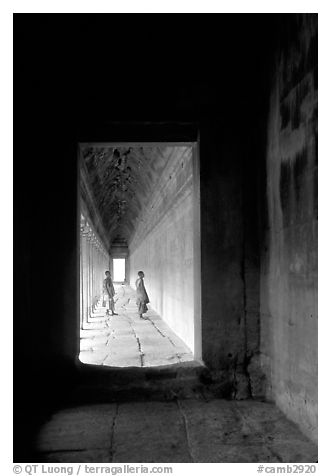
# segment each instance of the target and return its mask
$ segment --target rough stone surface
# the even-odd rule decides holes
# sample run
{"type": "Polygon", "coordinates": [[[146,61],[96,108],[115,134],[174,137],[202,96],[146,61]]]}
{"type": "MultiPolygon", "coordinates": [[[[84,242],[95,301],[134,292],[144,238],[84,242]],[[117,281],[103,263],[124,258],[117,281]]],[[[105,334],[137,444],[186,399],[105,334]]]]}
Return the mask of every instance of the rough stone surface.
{"type": "Polygon", "coordinates": [[[106,308],[102,307],[101,302],[93,315],[80,333],[80,351],[79,358],[82,363],[116,367],[142,367],[159,366],[193,361],[193,356],[191,351],[151,307],[145,315],[146,319],[140,319],[135,302],[136,296],[131,286],[116,286],[117,292],[115,299],[115,308],[117,315],[106,317],[106,308]]]}
{"type": "Polygon", "coordinates": [[[194,238],[193,209],[193,173],[192,148],[186,147],[178,147],[173,150],[171,159],[159,179],[159,183],[152,196],[149,205],[140,215],[140,219],[130,244],[130,282],[133,286],[139,270],[143,270],[145,274],[145,284],[152,305],[173,330],[194,353],[195,330],[194,319],[194,267],[193,244],[194,238]]]}
{"type": "Polygon", "coordinates": [[[55,413],[44,425],[39,434],[36,445],[36,461],[57,462],[93,462],[178,463],[265,462],[317,462],[317,448],[272,404],[249,401],[237,403],[223,400],[209,400],[189,399],[170,402],[147,402],[125,403],[68,408],[55,413]]]}
{"type": "Polygon", "coordinates": [[[235,141],[229,130],[219,130],[216,126],[201,128],[200,157],[209,157],[207,161],[201,159],[201,299],[202,327],[202,359],[212,369],[224,370],[228,371],[228,381],[233,383],[233,376],[239,363],[243,363],[245,354],[244,323],[244,284],[241,276],[243,252],[242,195],[241,185],[237,178],[242,174],[240,166],[240,143],[235,141]],[[217,156],[217,160],[211,159],[217,156]]]}
{"type": "Polygon", "coordinates": [[[95,449],[103,449],[108,448],[111,437],[112,423],[116,413],[117,405],[102,405],[87,407],[79,407],[63,410],[54,415],[51,420],[44,428],[41,433],[37,446],[38,451],[45,452],[54,451],[58,452],[63,451],[79,451],[95,449]]]}
{"type": "Polygon", "coordinates": [[[317,15],[295,15],[286,20],[281,41],[279,59],[276,63],[268,126],[266,185],[267,197],[266,219],[261,260],[261,364],[267,378],[267,395],[276,401],[280,408],[312,438],[317,439],[317,233],[317,33],[317,15]],[[295,32],[294,38],[289,32],[295,32]]]}
{"type": "Polygon", "coordinates": [[[185,424],[178,410],[176,403],[144,402],[146,403],[137,403],[120,405],[115,427],[114,442],[113,448],[114,454],[114,462],[142,462],[146,461],[153,462],[176,462],[183,463],[192,461],[185,435],[185,424]]]}
{"type": "Polygon", "coordinates": [[[148,205],[155,188],[159,188],[159,178],[171,157],[178,152],[179,147],[170,147],[166,145],[150,146],[112,146],[89,143],[81,145],[81,161],[80,165],[81,181],[81,195],[88,206],[91,217],[95,221],[100,215],[101,222],[97,227],[102,230],[102,236],[106,236],[110,243],[123,241],[127,243],[131,240],[141,213],[148,205]]]}

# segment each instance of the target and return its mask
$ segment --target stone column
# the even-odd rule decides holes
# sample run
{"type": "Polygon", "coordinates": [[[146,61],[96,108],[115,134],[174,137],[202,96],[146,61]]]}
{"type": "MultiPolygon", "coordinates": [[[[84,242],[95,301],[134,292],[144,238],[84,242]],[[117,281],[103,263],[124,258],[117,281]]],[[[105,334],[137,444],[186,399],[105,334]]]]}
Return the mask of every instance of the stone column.
{"type": "Polygon", "coordinates": [[[87,236],[87,254],[88,256],[87,271],[88,288],[87,293],[87,319],[88,321],[91,315],[92,305],[92,268],[93,264],[92,263],[92,244],[93,234],[92,230],[90,230],[87,236]]]}
{"type": "Polygon", "coordinates": [[[130,284],[130,266],[128,257],[125,257],[125,280],[127,284],[130,284]]]}
{"type": "Polygon", "coordinates": [[[93,233],[91,241],[91,315],[94,311],[95,303],[95,275],[94,277],[95,271],[95,236],[93,233]]]}
{"type": "Polygon", "coordinates": [[[105,272],[107,268],[104,268],[104,253],[103,249],[102,244],[100,244],[99,249],[99,268],[98,279],[100,290],[100,297],[101,299],[102,292],[103,280],[105,276],[104,277],[104,272],[105,272]]]}
{"type": "Polygon", "coordinates": [[[82,291],[83,296],[82,297],[82,319],[83,325],[87,322],[88,312],[88,248],[87,237],[86,235],[82,235],[82,275],[83,284],[82,291]]]}
{"type": "Polygon", "coordinates": [[[96,250],[96,237],[93,233],[92,246],[92,306],[91,311],[93,312],[95,311],[96,301],[96,281],[95,276],[96,262],[96,258],[95,254],[96,250]]]}
{"type": "Polygon", "coordinates": [[[85,218],[81,215],[80,238],[80,246],[81,250],[80,254],[81,258],[81,281],[80,279],[81,287],[80,293],[81,295],[81,307],[80,311],[81,319],[81,324],[83,328],[84,324],[88,321],[89,311],[89,241],[91,230],[85,218]]]}
{"type": "Polygon", "coordinates": [[[87,220],[81,215],[80,240],[80,270],[81,274],[80,279],[80,317],[81,329],[88,322],[98,303],[102,295],[103,280],[105,277],[104,273],[109,267],[109,256],[103,245],[97,236],[93,231],[87,220]]]}
{"type": "Polygon", "coordinates": [[[98,240],[95,235],[94,237],[93,246],[93,312],[94,310],[95,312],[97,304],[99,295],[98,287],[99,288],[97,280],[98,263],[97,262],[97,254],[98,240]]]}
{"type": "Polygon", "coordinates": [[[80,327],[82,330],[83,326],[83,268],[82,245],[82,236],[80,233],[80,285],[79,283],[80,289],[79,291],[80,301],[79,307],[80,311],[80,327]]]}

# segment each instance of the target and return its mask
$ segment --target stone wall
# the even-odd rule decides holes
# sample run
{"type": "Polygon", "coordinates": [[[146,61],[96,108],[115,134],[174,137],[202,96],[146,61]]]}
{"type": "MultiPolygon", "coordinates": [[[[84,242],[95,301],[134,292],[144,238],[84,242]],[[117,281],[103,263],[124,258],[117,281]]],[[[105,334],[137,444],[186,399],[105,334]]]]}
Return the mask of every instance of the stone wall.
{"type": "Polygon", "coordinates": [[[130,282],[133,287],[139,270],[143,270],[145,274],[145,284],[152,306],[185,343],[194,351],[194,314],[193,275],[193,174],[192,147],[174,147],[173,153],[161,177],[147,209],[140,215],[137,230],[129,246],[130,250],[130,282]]]}
{"type": "Polygon", "coordinates": [[[261,363],[267,377],[267,396],[275,400],[279,407],[311,437],[317,440],[317,15],[291,15],[284,19],[280,39],[279,52],[275,67],[269,113],[266,173],[266,189],[267,201],[263,242],[261,253],[261,363]]]}
{"type": "Polygon", "coordinates": [[[205,124],[201,129],[200,155],[201,159],[200,167],[201,199],[201,298],[202,320],[202,354],[203,360],[211,371],[213,376],[220,384],[220,395],[226,397],[249,396],[248,380],[245,374],[245,365],[246,351],[245,336],[246,328],[244,308],[244,297],[245,283],[243,277],[244,251],[243,202],[243,169],[244,149],[241,141],[236,140],[231,124],[224,125],[216,124],[205,124]]]}

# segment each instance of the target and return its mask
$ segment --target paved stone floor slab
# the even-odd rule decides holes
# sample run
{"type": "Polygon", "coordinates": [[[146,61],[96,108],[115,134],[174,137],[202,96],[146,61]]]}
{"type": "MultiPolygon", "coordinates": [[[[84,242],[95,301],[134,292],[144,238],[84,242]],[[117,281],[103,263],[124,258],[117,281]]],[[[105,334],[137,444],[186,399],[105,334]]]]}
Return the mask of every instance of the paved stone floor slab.
{"type": "Polygon", "coordinates": [[[95,405],[70,408],[60,411],[52,416],[51,420],[45,425],[40,433],[37,443],[37,450],[41,452],[48,452],[73,451],[99,449],[109,449],[109,445],[111,437],[112,428],[117,409],[117,404],[107,404],[103,405],[95,405]]]}
{"type": "Polygon", "coordinates": [[[208,402],[197,399],[187,399],[168,402],[154,401],[92,405],[70,408],[55,413],[41,429],[37,442],[38,462],[97,462],[173,463],[180,462],[209,463],[240,462],[263,463],[267,462],[280,463],[313,463],[317,461],[317,448],[273,404],[250,401],[237,402],[214,399],[208,402]]]}
{"type": "Polygon", "coordinates": [[[114,451],[114,462],[176,462],[181,463],[192,462],[186,440],[184,422],[178,410],[176,403],[160,402],[140,402],[120,405],[115,427],[113,453],[114,451]]]}
{"type": "Polygon", "coordinates": [[[209,402],[203,402],[188,400],[184,400],[179,404],[187,421],[193,457],[200,462],[236,462],[233,457],[241,459],[237,462],[251,462],[262,461],[256,458],[256,450],[261,449],[258,453],[260,458],[267,462],[293,462],[317,461],[316,447],[302,434],[294,424],[290,422],[276,406],[270,403],[247,401],[238,402],[221,400],[213,400],[209,402]],[[208,444],[209,439],[217,441],[218,445],[212,446],[208,444]],[[240,455],[235,448],[241,448],[240,455]]]}
{"type": "Polygon", "coordinates": [[[107,317],[105,308],[99,303],[92,316],[80,335],[80,353],[79,358],[82,363],[118,367],[142,367],[159,366],[182,362],[193,361],[193,354],[185,344],[167,325],[153,309],[149,309],[146,320],[140,319],[137,311],[135,291],[129,286],[119,286],[115,298],[115,310],[118,315],[107,317]]]}

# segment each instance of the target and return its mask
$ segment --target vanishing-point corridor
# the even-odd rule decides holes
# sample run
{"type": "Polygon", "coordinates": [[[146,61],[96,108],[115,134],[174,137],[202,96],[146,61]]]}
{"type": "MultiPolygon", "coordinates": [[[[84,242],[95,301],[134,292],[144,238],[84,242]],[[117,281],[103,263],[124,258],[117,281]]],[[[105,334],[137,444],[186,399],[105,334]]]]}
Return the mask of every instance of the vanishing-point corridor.
{"type": "Polygon", "coordinates": [[[108,366],[142,366],[165,365],[194,358],[201,359],[201,335],[199,253],[200,220],[198,207],[199,179],[196,172],[198,158],[195,144],[112,144],[84,143],[79,146],[80,184],[80,323],[81,348],[80,360],[86,364],[91,363],[108,366]],[[135,290],[135,282],[140,269],[145,273],[145,284],[149,298],[147,321],[138,319],[135,290]],[[103,282],[108,269],[118,291],[114,298],[118,315],[108,320],[104,319],[106,303],[103,288],[103,282]],[[123,264],[122,276],[118,276],[116,266],[120,259],[123,264]],[[107,332],[96,331],[97,325],[107,327],[107,332]]]}
{"type": "Polygon", "coordinates": [[[143,16],[129,26],[126,17],[102,15],[19,16],[16,20],[15,50],[20,53],[16,64],[17,156],[16,219],[15,302],[14,462],[256,462],[317,462],[318,411],[317,346],[318,211],[317,160],[318,79],[317,74],[317,14],[298,14],[170,15],[163,28],[158,16],[143,16]],[[138,318],[135,284],[139,271],[143,271],[149,301],[145,319],[138,318]],[[106,315],[103,283],[108,270],[115,285],[115,316],[106,315]],[[122,275],[117,275],[116,260],[122,260],[122,275]],[[156,46],[156,55],[148,46],[156,46]]]}

